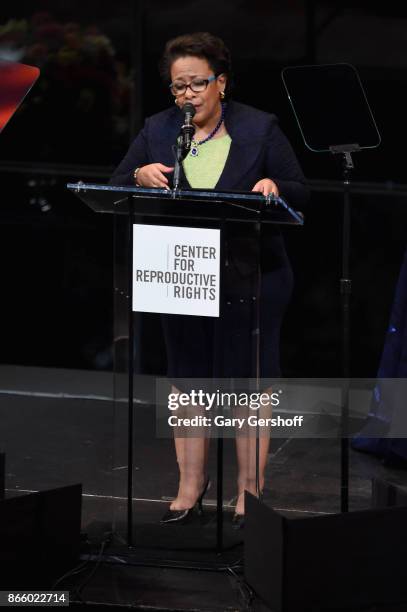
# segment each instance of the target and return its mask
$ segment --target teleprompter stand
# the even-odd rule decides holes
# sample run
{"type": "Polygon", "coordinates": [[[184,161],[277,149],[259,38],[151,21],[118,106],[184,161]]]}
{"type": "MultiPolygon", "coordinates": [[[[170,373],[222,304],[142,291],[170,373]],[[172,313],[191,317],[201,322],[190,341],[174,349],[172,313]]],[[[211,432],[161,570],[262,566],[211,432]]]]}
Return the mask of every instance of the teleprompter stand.
{"type": "MultiPolygon", "coordinates": [[[[79,182],[67,186],[94,211],[100,213],[113,213],[115,220],[115,240],[122,250],[122,256],[127,262],[126,266],[121,266],[123,261],[115,260],[115,328],[122,324],[118,320],[118,299],[127,312],[127,329],[121,328],[121,335],[127,337],[127,477],[127,508],[125,541],[128,547],[137,547],[134,536],[134,503],[135,475],[134,456],[135,434],[134,411],[139,390],[134,388],[134,376],[135,362],[138,358],[134,351],[135,330],[132,307],[134,294],[133,285],[133,227],[135,223],[156,226],[166,225],[187,231],[192,228],[218,228],[220,232],[220,299],[219,316],[216,322],[217,336],[216,354],[213,361],[213,378],[221,378],[224,374],[222,363],[222,352],[225,341],[223,323],[228,315],[222,284],[225,255],[224,241],[226,228],[233,224],[245,229],[252,228],[259,254],[262,228],[266,224],[289,225],[303,225],[303,217],[280,198],[249,192],[219,192],[211,190],[171,190],[86,184],[79,182]],[[119,226],[125,228],[121,235],[117,234],[119,226]],[[125,268],[126,274],[124,279],[122,272],[125,268]]],[[[217,442],[216,539],[213,548],[218,554],[223,551],[223,441],[221,436],[217,442]]],[[[253,299],[252,329],[259,330],[260,321],[259,300],[261,267],[258,255],[258,265],[255,272],[257,276],[253,299]]],[[[259,361],[260,333],[252,333],[253,351],[252,378],[259,378],[259,361]]],[[[151,244],[151,256],[153,256],[155,245],[151,244]]]]}
{"type": "Polygon", "coordinates": [[[380,145],[380,137],[359,76],[355,68],[348,64],[335,64],[331,65],[302,66],[285,68],[282,72],[283,81],[291,104],[306,146],[313,152],[324,152],[342,156],[343,206],[342,249],[342,272],[340,282],[340,294],[342,318],[342,374],[343,378],[341,416],[341,512],[347,512],[349,508],[349,388],[350,366],[350,311],[352,286],[349,263],[351,222],[350,217],[350,177],[354,166],[352,154],[369,148],[374,148],[380,145]]]}

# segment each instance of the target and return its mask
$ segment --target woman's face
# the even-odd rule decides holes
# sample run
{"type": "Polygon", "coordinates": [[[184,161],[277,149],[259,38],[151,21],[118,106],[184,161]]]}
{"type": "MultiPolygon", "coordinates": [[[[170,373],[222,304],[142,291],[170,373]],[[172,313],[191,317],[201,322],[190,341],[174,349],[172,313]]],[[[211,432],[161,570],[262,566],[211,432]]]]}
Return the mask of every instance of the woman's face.
{"type": "MultiPolygon", "coordinates": [[[[208,83],[207,88],[203,91],[198,93],[194,92],[188,87],[185,92],[181,95],[176,96],[176,104],[181,107],[187,102],[191,102],[195,106],[196,112],[193,122],[199,126],[204,126],[207,122],[216,117],[220,110],[220,92],[224,91],[226,84],[226,75],[219,75],[217,79],[208,83]]],[[[204,79],[214,76],[214,73],[206,60],[193,56],[187,56],[176,59],[171,66],[171,82],[182,82],[186,84],[190,84],[192,80],[198,77],[204,79]]]]}

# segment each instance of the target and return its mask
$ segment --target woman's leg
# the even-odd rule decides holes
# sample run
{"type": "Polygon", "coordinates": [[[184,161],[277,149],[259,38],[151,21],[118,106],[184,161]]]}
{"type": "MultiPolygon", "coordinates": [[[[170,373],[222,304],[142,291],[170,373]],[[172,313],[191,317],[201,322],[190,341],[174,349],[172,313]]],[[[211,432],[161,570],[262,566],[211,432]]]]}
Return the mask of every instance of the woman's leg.
{"type": "MultiPolygon", "coordinates": [[[[189,379],[209,377],[211,358],[213,351],[213,322],[204,317],[169,315],[162,315],[162,322],[167,351],[168,371],[169,378],[184,378],[189,379]]],[[[192,507],[202,492],[207,480],[207,462],[209,442],[205,428],[196,427],[194,432],[185,427],[182,431],[174,430],[175,451],[179,469],[179,484],[177,496],[170,505],[170,510],[184,510],[192,507]]],[[[193,416],[195,409],[196,414],[200,414],[200,407],[187,406],[183,409],[187,416],[193,416]]],[[[172,393],[179,394],[180,390],[172,385],[172,393]]]]}
{"type": "MultiPolygon", "coordinates": [[[[244,491],[246,490],[255,495],[259,494],[256,488],[256,437],[249,434],[245,437],[241,436],[236,438],[237,461],[238,467],[238,478],[237,482],[238,492],[237,502],[235,510],[236,514],[244,514],[244,491]]],[[[262,491],[264,487],[265,471],[268,455],[270,436],[266,436],[263,431],[263,435],[259,437],[259,463],[258,467],[259,481],[259,490],[262,491]]]]}
{"type": "Polygon", "coordinates": [[[177,496],[170,505],[170,510],[181,510],[193,507],[204,489],[207,477],[207,461],[209,445],[209,438],[202,437],[198,438],[179,437],[175,437],[175,448],[179,470],[179,486],[177,496]]]}
{"type": "MultiPolygon", "coordinates": [[[[207,479],[207,464],[210,438],[206,436],[206,429],[196,427],[197,433],[203,433],[198,437],[193,437],[186,427],[182,433],[174,436],[176,456],[179,470],[179,483],[177,496],[170,505],[170,510],[183,510],[193,507],[203,490],[207,479]]],[[[172,393],[181,393],[178,389],[172,386],[172,393]]]]}
{"type": "MultiPolygon", "coordinates": [[[[276,245],[281,257],[280,266],[268,271],[266,261],[262,264],[263,269],[260,308],[260,373],[263,378],[273,378],[280,377],[279,356],[280,331],[283,315],[292,293],[293,281],[291,268],[283,247],[276,245]]],[[[266,427],[260,427],[258,432],[255,428],[248,427],[244,435],[236,436],[236,443],[238,470],[238,495],[236,509],[236,514],[244,514],[244,491],[247,490],[256,495],[256,436],[259,435],[259,459],[258,463],[259,489],[261,493],[264,487],[265,472],[268,456],[271,429],[266,427]]],[[[272,415],[271,403],[269,406],[263,406],[258,412],[257,416],[268,418],[272,415]]],[[[272,395],[273,391],[271,385],[262,392],[272,395]]]]}

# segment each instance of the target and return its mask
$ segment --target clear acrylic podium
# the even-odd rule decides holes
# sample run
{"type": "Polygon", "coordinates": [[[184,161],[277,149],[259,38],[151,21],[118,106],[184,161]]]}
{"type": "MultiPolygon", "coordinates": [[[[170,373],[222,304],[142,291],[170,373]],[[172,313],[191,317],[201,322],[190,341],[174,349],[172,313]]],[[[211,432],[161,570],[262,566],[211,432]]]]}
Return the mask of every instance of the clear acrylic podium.
{"type": "MultiPolygon", "coordinates": [[[[303,225],[303,217],[280,198],[256,193],[151,189],[78,183],[68,183],[68,187],[96,213],[111,213],[114,226],[114,393],[115,412],[113,438],[114,458],[112,467],[115,511],[112,521],[114,533],[122,544],[143,552],[144,558],[161,559],[177,551],[185,562],[193,560],[197,552],[209,554],[232,549],[242,540],[242,533],[232,529],[230,521],[235,489],[236,463],[234,441],[218,436],[210,445],[208,465],[212,485],[204,501],[205,517],[186,525],[162,525],[159,520],[178,491],[178,471],[172,435],[158,434],[160,414],[157,404],[156,381],[168,377],[173,384],[178,372],[205,380],[232,379],[242,376],[259,379],[261,279],[261,246],[269,231],[278,232],[278,225],[303,225]],[[140,288],[135,282],[133,266],[135,227],[151,231],[151,226],[176,229],[180,236],[194,229],[218,229],[220,240],[218,317],[160,312],[159,306],[140,312],[133,309],[134,295],[140,288]],[[184,362],[184,369],[174,368],[174,361],[183,360],[183,350],[197,344],[197,355],[205,351],[205,368],[184,362]],[[230,261],[232,253],[238,254],[236,263],[230,261]]],[[[144,251],[144,256],[152,258],[160,245],[152,243],[144,251]]]]}

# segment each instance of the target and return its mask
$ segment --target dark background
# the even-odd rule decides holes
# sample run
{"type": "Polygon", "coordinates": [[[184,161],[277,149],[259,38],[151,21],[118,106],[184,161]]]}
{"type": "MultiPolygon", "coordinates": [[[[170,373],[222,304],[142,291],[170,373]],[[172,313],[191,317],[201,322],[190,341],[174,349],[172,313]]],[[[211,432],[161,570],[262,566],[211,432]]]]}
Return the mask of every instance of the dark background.
{"type": "MultiPolygon", "coordinates": [[[[57,1],[3,2],[0,11],[0,57],[39,66],[42,72],[39,80],[0,137],[2,302],[1,363],[95,369],[111,369],[113,219],[92,213],[64,187],[69,180],[106,181],[145,117],[173,103],[157,72],[157,62],[167,38],[189,31],[208,30],[223,37],[233,54],[236,99],[278,115],[282,127],[292,143],[312,187],[312,199],[308,207],[305,228],[285,230],[288,248],[296,278],[296,290],[283,327],[283,374],[295,376],[340,376],[340,313],[339,290],[341,236],[341,172],[337,161],[331,155],[312,153],[304,146],[279,74],[284,66],[348,62],[357,67],[383,140],[379,149],[356,153],[352,201],[352,375],[374,377],[377,370],[401,262],[407,242],[405,127],[404,115],[407,102],[406,52],[407,10],[391,2],[381,3],[280,0],[205,1],[119,0],[112,3],[57,1]]],[[[159,374],[165,370],[161,333],[156,317],[146,317],[146,326],[156,338],[144,364],[146,371],[159,374]]]]}

